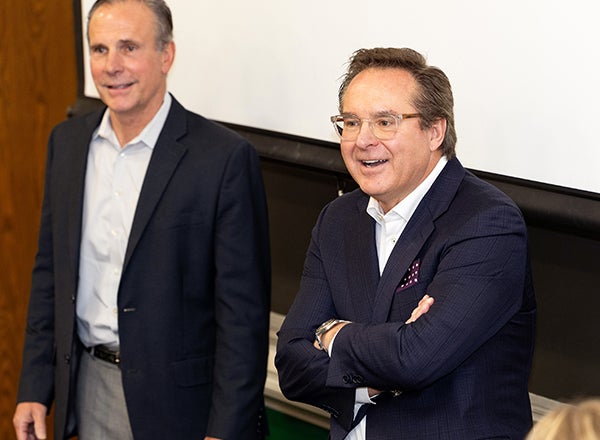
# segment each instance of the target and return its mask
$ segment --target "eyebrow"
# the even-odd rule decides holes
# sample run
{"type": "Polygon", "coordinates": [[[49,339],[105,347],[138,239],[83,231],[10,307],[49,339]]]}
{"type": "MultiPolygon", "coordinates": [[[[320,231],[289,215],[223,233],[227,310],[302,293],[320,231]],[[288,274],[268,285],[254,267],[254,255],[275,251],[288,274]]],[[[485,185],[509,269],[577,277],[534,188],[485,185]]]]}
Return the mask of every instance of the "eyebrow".
{"type": "MultiPolygon", "coordinates": [[[[371,118],[375,117],[388,116],[396,116],[400,114],[401,113],[391,110],[383,110],[374,113],[370,115],[371,118]]],[[[360,118],[359,116],[354,113],[348,112],[344,112],[340,114],[345,117],[353,117],[360,118]]]]}
{"type": "Polygon", "coordinates": [[[95,44],[91,44],[89,45],[89,49],[92,51],[101,48],[106,48],[106,45],[101,43],[97,43],[95,44]]]}
{"type": "MultiPolygon", "coordinates": [[[[132,45],[141,46],[140,42],[136,41],[132,39],[121,39],[117,41],[117,45],[119,46],[123,46],[132,45]]],[[[102,42],[99,42],[94,44],[90,44],[90,48],[106,47],[110,46],[102,42]]]]}
{"type": "Polygon", "coordinates": [[[134,40],[130,39],[122,39],[118,41],[118,45],[123,46],[131,45],[140,46],[140,43],[134,40]]]}

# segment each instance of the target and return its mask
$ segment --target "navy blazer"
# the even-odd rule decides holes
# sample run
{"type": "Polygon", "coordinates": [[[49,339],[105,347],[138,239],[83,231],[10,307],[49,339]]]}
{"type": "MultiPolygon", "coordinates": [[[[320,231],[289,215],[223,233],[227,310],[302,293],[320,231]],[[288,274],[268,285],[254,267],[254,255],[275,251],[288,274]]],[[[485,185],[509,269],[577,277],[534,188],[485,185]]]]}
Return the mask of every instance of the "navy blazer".
{"type": "MultiPolygon", "coordinates": [[[[258,157],[250,144],[232,131],[187,111],[173,98],[171,109],[155,146],[140,193],[128,243],[118,294],[120,346],[123,387],[135,439],[202,438],[206,434],[227,439],[259,439],[265,435],[263,395],[268,349],[270,267],[266,203],[258,157]]],[[[82,347],[76,336],[75,317],[85,175],[90,139],[104,111],[66,121],[54,129],[49,140],[45,187],[38,249],[34,268],[18,401],[37,401],[49,406],[55,401],[55,438],[60,439],[76,432],[72,410],[78,355],[82,347]]]]}
{"type": "Polygon", "coordinates": [[[526,227],[520,211],[506,195],[471,174],[454,157],[446,166],[417,208],[396,244],[383,273],[379,275],[374,221],[366,212],[369,196],[358,190],[336,199],[323,209],[314,228],[304,267],[300,289],[279,333],[276,361],[281,388],[286,397],[320,407],[331,413],[331,439],[343,439],[351,428],[355,387],[369,387],[386,391],[367,407],[367,439],[486,439],[491,438],[522,439],[532,425],[528,386],[534,344],[535,304],[528,258],[526,227]],[[337,334],[331,357],[313,347],[315,327],[332,317],[353,321],[337,334]],[[411,324],[404,324],[425,293],[436,299],[430,311],[411,324]],[[387,391],[402,391],[399,396],[387,391]]]}

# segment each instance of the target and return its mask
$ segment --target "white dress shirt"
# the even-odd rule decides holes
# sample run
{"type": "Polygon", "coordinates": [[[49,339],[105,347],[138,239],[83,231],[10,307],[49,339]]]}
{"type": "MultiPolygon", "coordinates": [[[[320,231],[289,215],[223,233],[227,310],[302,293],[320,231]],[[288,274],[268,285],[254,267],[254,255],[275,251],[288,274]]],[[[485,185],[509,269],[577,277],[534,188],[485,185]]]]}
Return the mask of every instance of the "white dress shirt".
{"type": "Polygon", "coordinates": [[[142,185],[152,153],[170,109],[172,97],[166,92],[162,106],[141,133],[127,144],[121,148],[111,124],[108,108],[92,137],[88,155],[84,194],[79,276],[76,307],[78,337],[86,347],[102,344],[114,349],[119,348],[117,297],[125,254],[133,219],[142,185]]]}
{"type": "MultiPolygon", "coordinates": [[[[383,273],[385,266],[394,247],[403,230],[425,195],[429,190],[447,163],[447,159],[444,155],[423,182],[405,198],[385,214],[378,201],[371,197],[366,211],[376,221],[375,236],[379,264],[380,276],[383,273]]],[[[354,414],[355,418],[362,404],[376,404],[368,395],[367,387],[356,388],[354,414]]],[[[360,422],[347,436],[345,440],[366,440],[366,423],[367,415],[360,422]]],[[[328,348],[330,356],[333,352],[334,337],[328,348]]]]}

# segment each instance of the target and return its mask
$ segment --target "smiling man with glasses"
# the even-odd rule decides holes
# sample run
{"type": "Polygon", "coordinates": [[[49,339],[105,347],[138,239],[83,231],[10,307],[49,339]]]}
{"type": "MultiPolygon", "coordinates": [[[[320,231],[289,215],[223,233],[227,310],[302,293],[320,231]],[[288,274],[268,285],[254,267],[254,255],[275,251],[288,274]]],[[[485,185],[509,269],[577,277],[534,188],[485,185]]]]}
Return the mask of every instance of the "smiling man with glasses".
{"type": "Polygon", "coordinates": [[[312,235],[299,291],[280,331],[276,360],[281,388],[287,398],[320,407],[330,413],[332,440],[425,439],[522,439],[533,424],[527,386],[532,360],[536,308],[529,266],[526,225],[518,208],[505,194],[466,171],[456,157],[452,90],[448,78],[440,69],[427,65],[423,56],[411,49],[361,49],[354,54],[339,91],[339,114],[330,118],[340,139],[340,150],[347,169],[360,188],[333,201],[322,210],[312,235]]]}

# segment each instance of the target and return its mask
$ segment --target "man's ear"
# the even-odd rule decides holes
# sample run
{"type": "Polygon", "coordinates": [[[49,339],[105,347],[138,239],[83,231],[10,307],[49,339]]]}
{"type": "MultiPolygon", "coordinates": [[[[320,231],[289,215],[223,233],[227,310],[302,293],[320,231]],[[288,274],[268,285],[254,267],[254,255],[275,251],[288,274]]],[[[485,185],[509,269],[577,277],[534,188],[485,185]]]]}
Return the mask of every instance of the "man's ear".
{"type": "Polygon", "coordinates": [[[437,150],[441,145],[445,137],[446,132],[447,122],[445,118],[439,118],[433,122],[429,129],[430,135],[430,147],[431,151],[437,150]]]}
{"type": "Polygon", "coordinates": [[[164,75],[167,75],[174,61],[176,49],[175,45],[176,44],[172,41],[164,45],[162,52],[162,71],[164,75]]]}

